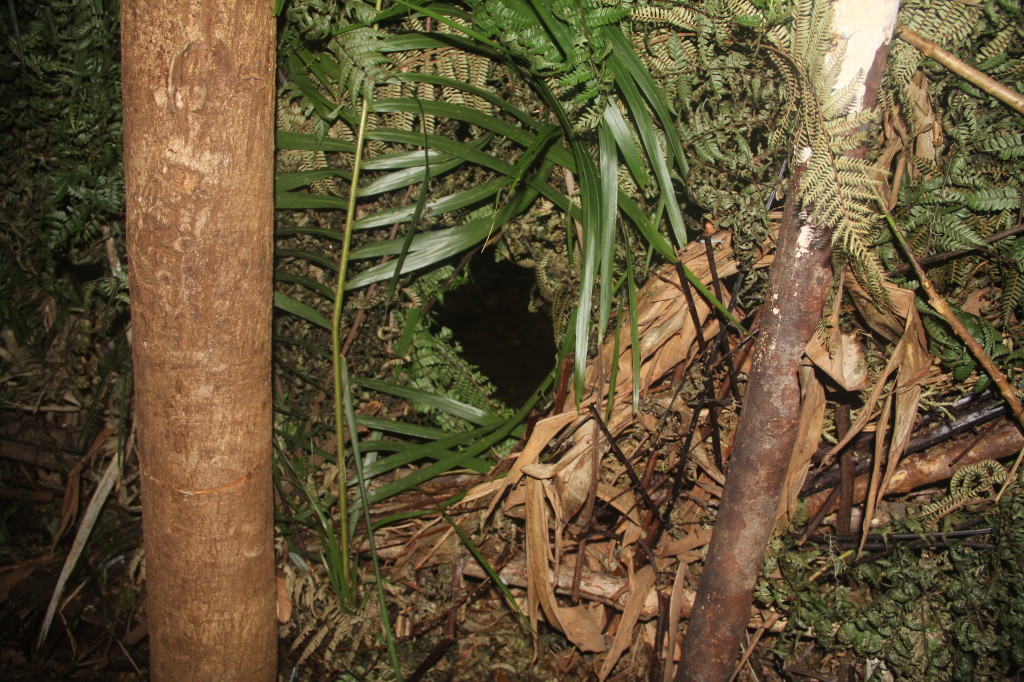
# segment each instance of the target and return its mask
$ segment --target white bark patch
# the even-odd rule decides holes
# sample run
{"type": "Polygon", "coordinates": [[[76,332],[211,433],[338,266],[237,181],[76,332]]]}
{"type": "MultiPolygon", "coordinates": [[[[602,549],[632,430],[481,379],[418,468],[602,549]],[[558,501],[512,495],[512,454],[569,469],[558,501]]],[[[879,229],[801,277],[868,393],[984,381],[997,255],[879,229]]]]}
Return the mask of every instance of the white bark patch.
{"type": "Polygon", "coordinates": [[[813,227],[807,224],[803,224],[800,229],[797,241],[798,248],[802,251],[806,251],[811,244],[813,235],[813,227]]]}
{"type": "MultiPolygon", "coordinates": [[[[837,36],[846,41],[846,52],[842,59],[842,66],[833,91],[843,88],[855,80],[863,80],[872,65],[876,53],[881,46],[890,40],[893,33],[899,8],[899,0],[836,0],[834,15],[834,30],[837,36]]],[[[856,100],[858,104],[854,109],[859,110],[865,89],[861,82],[856,100]]]]}

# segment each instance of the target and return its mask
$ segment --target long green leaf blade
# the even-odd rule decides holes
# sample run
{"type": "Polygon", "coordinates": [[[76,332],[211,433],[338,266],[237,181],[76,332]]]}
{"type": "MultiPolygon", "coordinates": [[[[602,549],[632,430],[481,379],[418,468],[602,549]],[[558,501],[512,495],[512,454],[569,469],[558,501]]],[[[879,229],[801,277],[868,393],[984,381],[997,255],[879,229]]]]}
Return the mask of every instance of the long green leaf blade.
{"type": "Polygon", "coordinates": [[[325,329],[330,330],[330,323],[324,315],[310,306],[286,295],[280,292],[274,292],[274,306],[284,311],[297,316],[309,322],[325,329]]]}

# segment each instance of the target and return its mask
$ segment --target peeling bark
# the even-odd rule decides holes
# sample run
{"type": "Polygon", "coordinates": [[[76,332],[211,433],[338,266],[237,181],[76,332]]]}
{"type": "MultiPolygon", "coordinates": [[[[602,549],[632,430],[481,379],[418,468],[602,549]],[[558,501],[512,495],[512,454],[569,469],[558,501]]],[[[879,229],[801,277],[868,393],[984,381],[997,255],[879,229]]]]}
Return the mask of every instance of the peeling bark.
{"type": "Polygon", "coordinates": [[[151,674],[153,680],[272,680],[276,678],[276,633],[274,587],[270,366],[273,203],[273,117],[275,26],[270,2],[182,2],[122,1],[125,167],[136,417],[141,476],[151,674]]]}

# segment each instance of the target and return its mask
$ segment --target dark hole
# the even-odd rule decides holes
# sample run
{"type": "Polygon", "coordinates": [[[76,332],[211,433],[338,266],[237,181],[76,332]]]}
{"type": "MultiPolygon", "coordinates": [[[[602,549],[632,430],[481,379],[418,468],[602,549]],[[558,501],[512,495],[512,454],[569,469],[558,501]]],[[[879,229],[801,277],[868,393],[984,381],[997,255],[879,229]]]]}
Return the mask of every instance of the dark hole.
{"type": "Polygon", "coordinates": [[[525,401],[554,365],[555,351],[550,317],[540,312],[530,313],[529,308],[535,277],[532,269],[520,267],[507,261],[495,262],[491,253],[485,253],[473,258],[469,266],[470,283],[446,294],[443,307],[439,310],[436,319],[439,324],[452,330],[454,337],[462,346],[464,358],[479,368],[496,386],[496,397],[512,407],[517,407],[525,401]]]}

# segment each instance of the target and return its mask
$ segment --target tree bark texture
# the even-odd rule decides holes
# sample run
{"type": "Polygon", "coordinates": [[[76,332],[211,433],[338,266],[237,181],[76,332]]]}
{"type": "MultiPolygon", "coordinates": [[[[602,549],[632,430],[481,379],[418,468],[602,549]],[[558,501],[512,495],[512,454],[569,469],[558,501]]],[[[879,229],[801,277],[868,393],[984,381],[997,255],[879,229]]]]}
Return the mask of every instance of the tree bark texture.
{"type": "MultiPolygon", "coordinates": [[[[686,634],[677,682],[717,682],[731,679],[742,636],[750,614],[751,598],[773,528],[796,437],[801,408],[798,372],[805,347],[817,327],[831,280],[831,230],[815,222],[812,206],[800,211],[799,186],[804,164],[793,168],[767,295],[762,310],[762,323],[720,506],[686,634]]],[[[874,107],[898,9],[898,0],[835,0],[833,24],[834,44],[846,43],[836,90],[865,73],[855,110],[874,107]]]]}
{"type": "Polygon", "coordinates": [[[750,616],[751,598],[773,526],[796,435],[800,412],[800,393],[797,374],[804,348],[816,329],[832,276],[830,234],[797,212],[799,167],[791,178],[776,253],[789,255],[776,258],[771,269],[769,291],[763,306],[760,335],[753,358],[743,411],[737,429],[724,492],[686,635],[677,681],[713,682],[729,679],[735,665],[740,639],[750,616]]]}
{"type": "Polygon", "coordinates": [[[270,1],[204,0],[122,0],[122,34],[125,166],[137,437],[140,458],[151,670],[153,680],[272,680],[276,678],[270,371],[273,198],[273,146],[275,25],[270,1]]]}

